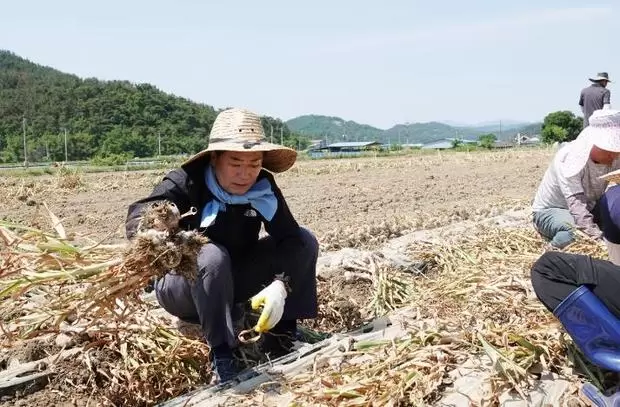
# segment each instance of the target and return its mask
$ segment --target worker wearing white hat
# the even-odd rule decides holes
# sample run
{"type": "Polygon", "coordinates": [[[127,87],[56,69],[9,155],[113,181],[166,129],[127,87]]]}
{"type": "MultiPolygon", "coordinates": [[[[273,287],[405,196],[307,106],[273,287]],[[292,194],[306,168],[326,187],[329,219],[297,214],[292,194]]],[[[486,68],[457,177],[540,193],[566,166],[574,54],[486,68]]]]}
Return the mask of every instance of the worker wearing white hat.
{"type": "Polygon", "coordinates": [[[537,191],[532,207],[534,224],[539,232],[549,240],[552,247],[562,248],[574,241],[576,228],[595,239],[601,239],[602,233],[599,224],[598,209],[597,205],[609,182],[599,177],[620,168],[620,112],[609,109],[597,111],[592,115],[589,126],[585,128],[575,140],[566,144],[560,148],[546,172],[537,191]]]}

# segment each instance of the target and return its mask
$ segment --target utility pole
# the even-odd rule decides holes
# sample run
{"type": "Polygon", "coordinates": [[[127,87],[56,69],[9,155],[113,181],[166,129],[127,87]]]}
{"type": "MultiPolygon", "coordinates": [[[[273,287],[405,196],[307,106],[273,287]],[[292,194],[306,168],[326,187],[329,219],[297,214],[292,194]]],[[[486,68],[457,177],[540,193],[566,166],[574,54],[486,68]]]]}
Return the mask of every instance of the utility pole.
{"type": "Polygon", "coordinates": [[[502,122],[500,119],[499,126],[499,131],[500,135],[499,136],[499,140],[502,140],[502,122]]]}
{"type": "Polygon", "coordinates": [[[64,141],[65,159],[65,163],[68,163],[68,156],[67,139],[67,130],[68,129],[64,128],[64,141]]]}
{"type": "Polygon", "coordinates": [[[161,156],[161,135],[159,131],[158,134],[158,156],[161,156]]]}
{"type": "Polygon", "coordinates": [[[270,121],[270,142],[273,143],[273,125],[270,121]]]}
{"type": "Polygon", "coordinates": [[[28,158],[27,153],[26,134],[26,119],[24,116],[23,121],[23,135],[24,155],[24,165],[27,169],[28,167],[28,158]]]}
{"type": "Polygon", "coordinates": [[[280,144],[283,145],[284,145],[283,140],[283,126],[281,126],[280,129],[280,144]]]}

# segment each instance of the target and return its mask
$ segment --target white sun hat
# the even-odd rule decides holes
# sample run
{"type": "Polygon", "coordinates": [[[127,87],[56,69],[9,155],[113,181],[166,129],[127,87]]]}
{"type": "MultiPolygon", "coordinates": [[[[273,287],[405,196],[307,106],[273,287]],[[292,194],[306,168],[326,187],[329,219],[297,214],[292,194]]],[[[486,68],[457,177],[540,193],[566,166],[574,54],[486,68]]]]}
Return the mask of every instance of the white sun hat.
{"type": "Polygon", "coordinates": [[[213,123],[207,148],[189,158],[184,165],[206,157],[213,151],[227,151],[250,152],[260,151],[264,153],[262,167],[268,170],[277,173],[288,170],[295,162],[297,157],[297,151],[281,145],[268,142],[264,132],[260,116],[246,109],[232,108],[220,112],[213,123]]]}
{"type": "Polygon", "coordinates": [[[585,166],[588,160],[592,146],[596,146],[601,149],[612,152],[620,152],[620,111],[609,109],[604,109],[600,110],[596,110],[589,119],[589,125],[582,130],[578,137],[560,150],[558,160],[562,175],[568,178],[578,174],[585,166]]]}

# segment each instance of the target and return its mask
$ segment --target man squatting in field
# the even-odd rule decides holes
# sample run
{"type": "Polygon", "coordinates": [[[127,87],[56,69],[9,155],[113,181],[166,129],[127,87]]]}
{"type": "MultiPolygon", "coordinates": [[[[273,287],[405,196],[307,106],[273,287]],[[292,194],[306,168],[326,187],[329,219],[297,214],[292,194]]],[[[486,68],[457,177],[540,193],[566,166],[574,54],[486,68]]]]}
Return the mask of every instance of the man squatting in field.
{"type": "MultiPolygon", "coordinates": [[[[576,229],[581,230],[594,239],[603,239],[601,226],[604,221],[600,212],[600,200],[609,182],[601,176],[620,168],[620,112],[609,109],[595,111],[590,118],[588,126],[582,130],[577,139],[563,145],[555,155],[538,188],[532,207],[534,225],[541,235],[550,241],[549,247],[559,249],[566,247],[575,240],[576,229]]],[[[616,238],[612,236],[612,243],[620,243],[616,238]]]]}
{"type": "Polygon", "coordinates": [[[135,234],[144,206],[164,199],[173,202],[182,213],[194,206],[198,214],[181,219],[179,227],[184,230],[200,230],[211,242],[203,246],[198,256],[198,277],[195,283],[171,272],[155,282],[154,287],[159,304],[169,313],[184,321],[200,324],[205,341],[210,345],[216,381],[227,382],[240,372],[232,352],[239,343],[234,331],[234,323],[239,317],[239,305],[251,299],[253,308],[264,306],[255,329],[265,334],[261,350],[272,358],[288,353],[297,329],[297,319],[316,318],[317,312],[316,265],[319,247],[316,239],[310,231],[298,225],[272,175],[288,170],[296,160],[295,150],[267,142],[259,115],[246,110],[230,109],[220,112],[212,127],[208,147],[165,176],[149,196],[130,205],[126,223],[126,235],[131,239],[135,234]],[[259,232],[263,224],[268,235],[259,239],[259,232]]]}

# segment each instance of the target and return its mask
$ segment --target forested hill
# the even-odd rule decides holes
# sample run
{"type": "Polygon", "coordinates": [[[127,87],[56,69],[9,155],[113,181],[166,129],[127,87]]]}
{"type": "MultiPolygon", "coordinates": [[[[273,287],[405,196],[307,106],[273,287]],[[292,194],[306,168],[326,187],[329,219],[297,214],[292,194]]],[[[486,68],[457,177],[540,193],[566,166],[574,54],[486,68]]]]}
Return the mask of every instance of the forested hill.
{"type": "MultiPolygon", "coordinates": [[[[104,81],[92,78],[85,79],[34,63],[7,51],[0,50],[0,162],[17,162],[23,160],[23,129],[26,129],[27,148],[29,161],[64,161],[64,129],[68,132],[67,143],[69,160],[81,160],[100,156],[129,155],[139,157],[156,156],[159,152],[158,140],[161,139],[161,155],[180,154],[192,154],[204,148],[212,124],[218,111],[209,105],[201,104],[163,92],[149,84],[136,84],[125,81],[104,81]]],[[[281,127],[284,143],[290,146],[303,147],[306,143],[304,139],[300,141],[281,120],[264,116],[263,123],[267,130],[274,129],[274,136],[279,138],[281,127]]]]}
{"type": "Polygon", "coordinates": [[[291,119],[286,122],[292,131],[299,132],[312,138],[328,140],[329,142],[338,141],[376,141],[393,144],[412,143],[425,143],[443,139],[455,137],[474,140],[483,134],[494,133],[500,138],[511,141],[517,133],[530,134],[538,134],[541,130],[541,123],[527,124],[523,123],[505,127],[504,131],[500,133],[499,125],[493,126],[489,125],[477,127],[452,126],[444,123],[435,122],[398,124],[386,130],[332,116],[310,115],[305,115],[291,119]]]}

